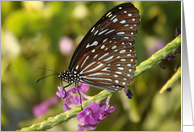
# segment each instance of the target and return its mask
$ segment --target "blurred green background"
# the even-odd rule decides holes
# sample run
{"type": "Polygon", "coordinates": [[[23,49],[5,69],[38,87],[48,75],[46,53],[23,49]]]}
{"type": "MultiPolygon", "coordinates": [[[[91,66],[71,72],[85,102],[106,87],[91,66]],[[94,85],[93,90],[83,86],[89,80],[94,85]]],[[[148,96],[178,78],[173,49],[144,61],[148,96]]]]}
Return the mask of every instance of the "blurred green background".
{"type": "MultiPolygon", "coordinates": [[[[81,1],[67,2],[25,1],[19,2],[2,1],[1,4],[1,130],[17,130],[23,127],[29,126],[33,123],[37,123],[46,119],[50,116],[54,116],[62,112],[63,101],[56,105],[52,105],[47,113],[40,117],[36,118],[32,112],[32,107],[56,95],[57,87],[61,85],[57,76],[52,76],[41,81],[37,84],[37,79],[53,73],[51,72],[35,68],[38,67],[47,68],[59,72],[67,69],[73,52],[81,40],[90,28],[108,11],[115,6],[124,2],[120,1],[109,2],[101,1],[92,2],[88,1],[83,2],[81,1]],[[64,39],[63,47],[69,47],[64,51],[60,50],[60,45],[64,39]]],[[[128,88],[132,89],[134,95],[132,100],[128,100],[123,91],[118,92],[113,95],[110,102],[111,106],[117,105],[116,110],[99,123],[96,130],[118,130],[130,130],[179,131],[181,130],[181,81],[176,83],[171,92],[167,92],[163,94],[159,94],[160,89],[175,72],[174,68],[176,64],[181,65],[181,54],[176,54],[176,57],[170,61],[164,60],[160,63],[166,65],[166,70],[162,70],[157,64],[133,80],[131,84],[128,88]]],[[[137,66],[152,55],[156,51],[162,48],[169,42],[175,38],[175,28],[181,28],[181,2],[155,1],[146,2],[134,1],[133,4],[139,9],[141,20],[139,29],[135,41],[135,46],[137,58],[137,66]]],[[[76,131],[79,123],[76,117],[68,121],[49,130],[71,130],[76,131]]],[[[90,88],[88,95],[94,95],[102,90],[95,88],[90,88]]]]}

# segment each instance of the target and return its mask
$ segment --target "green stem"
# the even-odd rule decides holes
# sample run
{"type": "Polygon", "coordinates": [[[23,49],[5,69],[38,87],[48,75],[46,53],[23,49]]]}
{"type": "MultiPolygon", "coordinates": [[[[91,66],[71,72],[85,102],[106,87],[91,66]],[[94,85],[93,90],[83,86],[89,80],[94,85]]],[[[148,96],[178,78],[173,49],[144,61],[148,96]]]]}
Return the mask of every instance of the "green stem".
{"type": "MultiPolygon", "coordinates": [[[[81,110],[81,109],[80,105],[75,108],[68,111],[60,114],[54,117],[50,117],[46,120],[36,124],[34,124],[29,127],[22,128],[20,131],[37,131],[49,129],[55,126],[68,121],[69,120],[74,117],[77,116],[77,112],[78,114],[81,110]]],[[[109,91],[105,90],[101,91],[101,92],[90,99],[84,102],[83,104],[83,108],[84,108],[90,104],[91,102],[95,102],[99,103],[100,102],[107,97],[112,95],[113,93],[109,91]]]]}
{"type": "Polygon", "coordinates": [[[181,67],[179,67],[175,74],[171,77],[161,89],[159,93],[162,93],[168,89],[166,88],[172,87],[181,77],[181,67]]]}
{"type": "MultiPolygon", "coordinates": [[[[134,74],[134,77],[136,77],[148,69],[149,69],[155,64],[161,61],[162,60],[162,56],[166,56],[169,54],[170,54],[176,50],[181,44],[181,35],[179,35],[173,40],[169,43],[162,49],[158,51],[154,54],[148,59],[143,62],[138,66],[137,65],[136,70],[134,74]]],[[[30,127],[22,128],[21,131],[33,131],[44,130],[52,128],[52,127],[62,123],[66,122],[77,115],[77,113],[81,111],[81,107],[79,106],[66,112],[60,114],[54,117],[51,117],[44,121],[36,124],[31,125],[30,127]]],[[[112,92],[105,90],[103,90],[98,94],[83,103],[83,108],[84,108],[90,104],[92,102],[99,102],[101,101],[112,94],[112,92]]]]}
{"type": "Polygon", "coordinates": [[[178,36],[173,40],[170,42],[162,49],[153,54],[150,58],[144,61],[138,66],[136,67],[136,71],[134,73],[134,78],[141,74],[143,72],[147,70],[148,69],[149,69],[155,64],[162,61],[162,56],[164,56],[164,57],[170,54],[176,50],[181,44],[181,35],[178,36]]]}

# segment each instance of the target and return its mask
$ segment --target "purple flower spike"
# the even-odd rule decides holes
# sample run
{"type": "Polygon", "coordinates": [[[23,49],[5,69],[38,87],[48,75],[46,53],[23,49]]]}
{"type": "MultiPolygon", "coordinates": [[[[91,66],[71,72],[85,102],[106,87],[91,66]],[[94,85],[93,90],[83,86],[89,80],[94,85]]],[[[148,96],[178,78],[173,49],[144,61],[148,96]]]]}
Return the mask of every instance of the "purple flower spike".
{"type": "Polygon", "coordinates": [[[83,102],[85,101],[83,98],[83,97],[87,99],[89,99],[89,97],[84,93],[88,91],[90,86],[82,83],[79,83],[79,85],[78,85],[76,90],[76,87],[68,88],[70,89],[66,92],[62,87],[58,87],[58,90],[60,91],[56,92],[56,94],[57,96],[64,99],[64,106],[63,108],[64,112],[65,112],[73,108],[75,104],[76,105],[80,105],[80,102],[83,102]],[[79,92],[80,92],[82,96],[81,97],[81,101],[80,100],[80,94],[79,96],[77,90],[78,88],[79,92]],[[70,95],[72,94],[77,94],[77,95],[70,95]]]}
{"type": "Polygon", "coordinates": [[[162,65],[158,63],[158,64],[161,68],[165,70],[166,66],[167,65],[162,65]]]}
{"type": "Polygon", "coordinates": [[[84,109],[84,110],[77,114],[77,117],[79,121],[84,123],[85,124],[90,124],[94,125],[98,123],[99,123],[100,119],[99,106],[99,105],[94,102],[92,102],[89,106],[84,109]]]}
{"type": "Polygon", "coordinates": [[[96,128],[96,123],[95,125],[89,124],[82,124],[84,125],[78,124],[78,131],[82,131],[87,128],[89,130],[95,130],[96,128]]]}
{"type": "Polygon", "coordinates": [[[32,111],[33,111],[34,116],[38,117],[42,115],[47,112],[50,106],[54,104],[58,104],[59,103],[59,99],[55,96],[51,98],[50,98],[39,104],[34,106],[32,111]]]}
{"type": "Polygon", "coordinates": [[[181,53],[181,49],[177,51],[173,54],[181,53]]]}
{"type": "MultiPolygon", "coordinates": [[[[64,104],[63,111],[65,112],[73,108],[74,105],[80,105],[80,96],[78,95],[74,96],[72,95],[68,95],[64,100],[64,104]]],[[[82,95],[81,98],[82,102],[84,102],[82,95]]]]}
{"type": "Polygon", "coordinates": [[[58,87],[58,90],[60,91],[56,92],[56,95],[61,98],[67,97],[67,92],[63,90],[63,87],[58,87]]]}
{"type": "Polygon", "coordinates": [[[107,115],[113,113],[116,108],[116,105],[111,107],[110,106],[110,110],[109,107],[110,105],[103,102],[102,102],[99,104],[100,106],[101,120],[105,118],[106,118],[107,115]]]}
{"type": "Polygon", "coordinates": [[[169,55],[170,58],[174,58],[176,57],[172,54],[173,55],[169,55]]]}
{"type": "Polygon", "coordinates": [[[177,37],[180,33],[181,35],[181,30],[178,28],[176,28],[176,35],[177,37]]]}
{"type": "Polygon", "coordinates": [[[106,102],[101,102],[98,104],[94,102],[93,102],[82,111],[81,112],[77,114],[77,117],[80,122],[83,122],[82,126],[80,123],[78,126],[78,131],[83,131],[86,127],[88,130],[92,130],[96,129],[96,125],[102,120],[109,114],[113,113],[116,108],[116,104],[113,108],[113,106],[109,108],[110,104],[109,106],[109,99],[111,98],[107,98],[106,102]]]}
{"type": "Polygon", "coordinates": [[[162,56],[162,59],[168,59],[169,62],[170,60],[170,58],[175,58],[175,56],[173,54],[176,54],[174,53],[170,55],[164,56],[166,57],[162,56]]]}
{"type": "Polygon", "coordinates": [[[67,110],[73,109],[71,107],[66,104],[64,104],[63,109],[64,112],[69,111],[67,110]]]}
{"type": "MultiPolygon", "coordinates": [[[[80,105],[80,96],[79,95],[73,96],[74,95],[69,95],[68,97],[64,99],[64,104],[71,105],[80,105]]],[[[82,102],[84,102],[82,95],[81,98],[82,102]]]]}
{"type": "Polygon", "coordinates": [[[171,92],[172,88],[170,87],[166,89],[168,92],[171,92]]]}
{"type": "Polygon", "coordinates": [[[130,89],[126,90],[128,89],[124,89],[124,90],[126,94],[129,99],[132,99],[133,94],[130,89]]]}

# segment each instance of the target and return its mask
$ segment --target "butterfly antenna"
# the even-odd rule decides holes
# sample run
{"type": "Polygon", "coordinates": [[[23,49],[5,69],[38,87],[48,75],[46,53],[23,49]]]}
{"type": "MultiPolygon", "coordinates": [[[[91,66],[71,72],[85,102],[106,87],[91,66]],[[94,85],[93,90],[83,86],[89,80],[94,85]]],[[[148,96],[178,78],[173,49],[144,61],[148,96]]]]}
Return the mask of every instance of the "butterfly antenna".
{"type": "Polygon", "coordinates": [[[58,72],[48,69],[39,67],[35,68],[37,69],[41,69],[53,72],[59,74],[58,72]]]}
{"type": "Polygon", "coordinates": [[[41,78],[37,80],[37,83],[41,80],[50,76],[54,75],[58,75],[58,73],[54,73],[54,74],[49,75],[41,78]]]}

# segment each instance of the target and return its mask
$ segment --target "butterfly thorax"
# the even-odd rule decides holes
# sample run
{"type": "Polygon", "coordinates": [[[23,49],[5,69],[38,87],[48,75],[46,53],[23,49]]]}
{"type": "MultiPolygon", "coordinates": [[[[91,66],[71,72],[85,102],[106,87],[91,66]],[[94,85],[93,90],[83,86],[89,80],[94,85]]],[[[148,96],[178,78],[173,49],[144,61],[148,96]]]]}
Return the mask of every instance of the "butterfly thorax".
{"type": "Polygon", "coordinates": [[[78,83],[80,81],[80,77],[79,72],[75,70],[71,72],[68,70],[65,71],[60,73],[59,73],[58,77],[59,79],[68,83],[78,83]]]}

